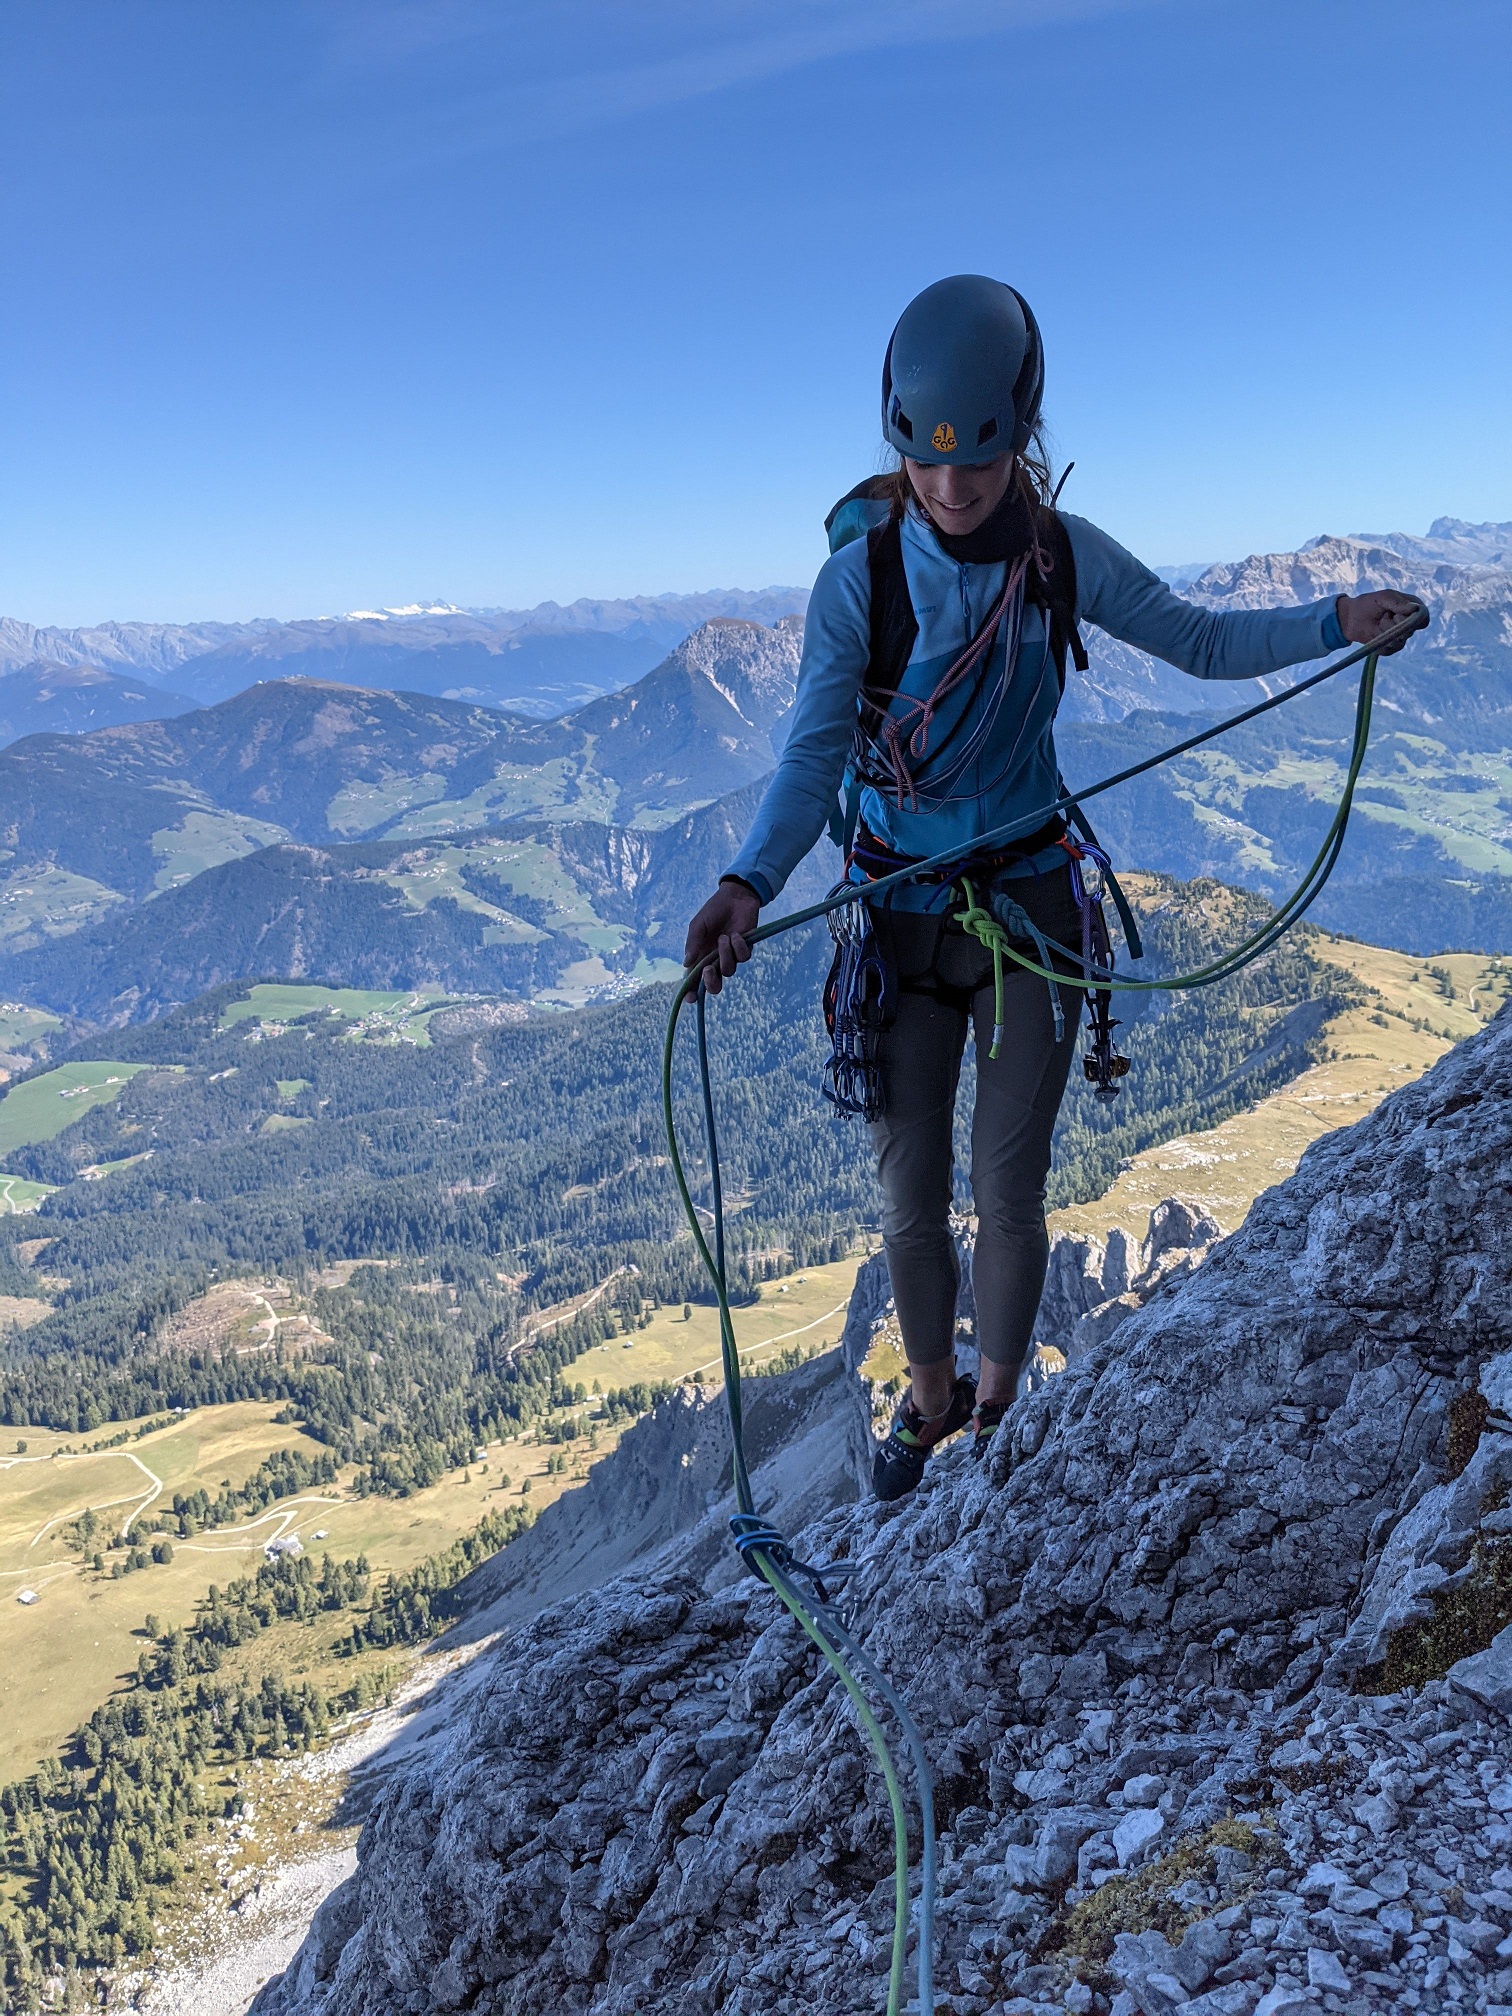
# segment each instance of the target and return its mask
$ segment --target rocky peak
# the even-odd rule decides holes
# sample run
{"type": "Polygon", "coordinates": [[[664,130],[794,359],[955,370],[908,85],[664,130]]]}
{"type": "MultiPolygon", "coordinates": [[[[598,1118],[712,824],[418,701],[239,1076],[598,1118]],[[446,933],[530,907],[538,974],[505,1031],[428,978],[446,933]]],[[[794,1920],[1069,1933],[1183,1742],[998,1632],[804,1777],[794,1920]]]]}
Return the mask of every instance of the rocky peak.
{"type": "Polygon", "coordinates": [[[769,731],[793,704],[803,635],[803,617],[789,615],[772,627],[738,618],[712,618],[691,633],[670,655],[666,667],[679,667],[707,678],[742,716],[756,728],[769,731]]]}
{"type": "Polygon", "coordinates": [[[1425,537],[1398,533],[1360,536],[1368,543],[1386,547],[1406,556],[1427,560],[1447,560],[1459,566],[1482,565],[1505,569],[1512,568],[1512,523],[1489,521],[1477,523],[1443,515],[1432,522],[1425,537]]]}
{"type": "Polygon", "coordinates": [[[1435,605],[1456,588],[1467,571],[1462,562],[1399,553],[1388,546],[1352,538],[1323,536],[1296,552],[1252,555],[1241,561],[1217,564],[1198,577],[1187,591],[1190,599],[1220,609],[1262,608],[1288,603],[1306,603],[1342,593],[1353,595],[1386,588],[1413,595],[1435,605]]]}
{"type": "Polygon", "coordinates": [[[1034,1331],[1038,1345],[1058,1351],[1067,1363],[1080,1358],[1161,1291],[1181,1280],[1206,1257],[1222,1230],[1207,1211],[1181,1198],[1168,1198],[1153,1208],[1144,1240],[1135,1245],[1121,1228],[1114,1228],[1105,1244],[1080,1235],[1057,1233],[1052,1243],[1047,1279],[1034,1331]]]}
{"type": "MultiPolygon", "coordinates": [[[[846,1598],[853,1628],[914,1709],[934,1761],[942,1842],[937,1964],[950,2016],[1092,2010],[1095,2016],[1300,2016],[1307,2010],[1491,2009],[1512,2000],[1512,1624],[1504,1614],[1505,1500],[1512,1471],[1512,1015],[1506,1014],[1352,1129],[1324,1137],[1209,1257],[1010,1412],[982,1463],[960,1448],[937,1457],[911,1501],[836,1509],[796,1538],[807,1557],[856,1561],[846,1598]]],[[[430,2016],[430,2012],[875,2016],[886,1976],[891,1852],[885,1798],[845,1697],[769,1592],[744,1579],[711,1594],[693,1576],[638,1571],[549,1609],[493,1649],[464,1721],[391,1783],[368,1821],[357,1875],[326,1903],[290,1972],[259,1995],[257,2016],[430,2016]]]]}

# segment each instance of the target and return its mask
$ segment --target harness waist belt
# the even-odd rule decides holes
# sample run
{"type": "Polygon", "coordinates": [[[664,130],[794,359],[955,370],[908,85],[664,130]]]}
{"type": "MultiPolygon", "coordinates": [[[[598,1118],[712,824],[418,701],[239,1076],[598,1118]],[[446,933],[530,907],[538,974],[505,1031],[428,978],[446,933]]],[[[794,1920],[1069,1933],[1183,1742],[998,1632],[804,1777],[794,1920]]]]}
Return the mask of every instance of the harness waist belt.
{"type": "MultiPolygon", "coordinates": [[[[921,883],[936,884],[955,880],[963,874],[989,877],[1007,867],[1021,863],[1064,839],[1068,829],[1065,820],[1057,814],[1034,832],[1005,845],[978,852],[967,851],[953,866],[932,869],[915,878],[921,883]]],[[[908,867],[928,857],[911,856],[895,850],[861,823],[857,829],[846,865],[858,867],[869,881],[908,867]]]]}

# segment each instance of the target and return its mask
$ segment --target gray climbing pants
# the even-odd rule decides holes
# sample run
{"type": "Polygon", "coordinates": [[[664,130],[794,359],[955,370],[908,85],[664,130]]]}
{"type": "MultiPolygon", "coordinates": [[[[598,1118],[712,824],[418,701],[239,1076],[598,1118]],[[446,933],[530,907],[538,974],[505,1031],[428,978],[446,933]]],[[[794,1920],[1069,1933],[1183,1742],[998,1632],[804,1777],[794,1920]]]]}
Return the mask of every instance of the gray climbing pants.
{"type": "MultiPolygon", "coordinates": [[[[1075,1047],[1083,997],[1076,988],[1059,988],[1065,1031],[1057,1044],[1048,983],[1004,962],[1004,1032],[998,1059],[989,1060],[994,1020],[992,953],[941,915],[895,911],[876,915],[877,928],[895,959],[899,985],[896,1019],[878,1043],[885,1111],[871,1130],[884,1198],[883,1234],[900,1327],[910,1363],[938,1364],[952,1355],[958,1272],[948,1218],[952,1195],[954,1112],[968,1023],[975,1032],[977,1085],[971,1132],[971,1185],[978,1221],[973,1267],[978,1342],[984,1358],[1016,1370],[1028,1352],[1049,1256],[1043,1206],[1052,1135],[1075,1047]]],[[[1081,928],[1068,868],[1012,880],[1010,891],[1046,937],[1077,947],[1081,928]]]]}

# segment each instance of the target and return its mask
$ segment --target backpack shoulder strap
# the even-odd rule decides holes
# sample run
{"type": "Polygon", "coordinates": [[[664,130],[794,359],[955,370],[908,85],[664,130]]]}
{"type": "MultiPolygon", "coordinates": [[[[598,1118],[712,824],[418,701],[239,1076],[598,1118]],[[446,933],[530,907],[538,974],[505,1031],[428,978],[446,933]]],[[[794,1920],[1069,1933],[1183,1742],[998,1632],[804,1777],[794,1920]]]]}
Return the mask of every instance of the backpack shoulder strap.
{"type": "Polygon", "coordinates": [[[870,587],[870,647],[865,696],[861,706],[862,725],[870,736],[880,732],[881,718],[901,682],[920,631],[909,591],[901,544],[902,516],[890,512],[887,518],[869,530],[867,540],[870,587]]]}
{"type": "Polygon", "coordinates": [[[1038,515],[1039,544],[1051,564],[1046,574],[1037,567],[1031,569],[1029,595],[1046,613],[1049,621],[1050,644],[1061,688],[1064,693],[1067,652],[1078,671],[1087,671],[1089,662],[1077,622],[1077,588],[1075,556],[1063,519],[1053,507],[1045,507],[1038,515]]]}
{"type": "Polygon", "coordinates": [[[825,522],[832,551],[865,536],[869,582],[869,646],[864,695],[858,700],[858,743],[847,765],[841,802],[830,810],[830,837],[848,856],[857,823],[861,783],[858,764],[860,746],[881,734],[883,716],[900,684],[918,636],[918,625],[908,586],[901,544],[901,516],[894,507],[895,488],[889,478],[873,477],[861,483],[836,505],[825,522]]]}

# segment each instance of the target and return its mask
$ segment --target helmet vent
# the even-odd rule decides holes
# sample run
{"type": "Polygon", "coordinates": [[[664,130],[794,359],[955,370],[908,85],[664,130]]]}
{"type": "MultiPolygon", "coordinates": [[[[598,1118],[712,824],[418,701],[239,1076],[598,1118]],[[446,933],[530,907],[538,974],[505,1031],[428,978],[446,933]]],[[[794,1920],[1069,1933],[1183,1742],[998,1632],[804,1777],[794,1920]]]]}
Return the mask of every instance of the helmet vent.
{"type": "Polygon", "coordinates": [[[913,430],[911,422],[906,414],[902,411],[900,403],[895,396],[892,407],[892,426],[911,442],[913,438],[913,430]]]}
{"type": "Polygon", "coordinates": [[[995,438],[998,432],[998,421],[993,418],[983,422],[978,431],[977,442],[978,447],[984,445],[995,438]]]}

